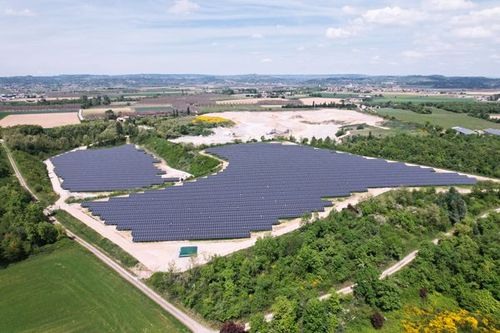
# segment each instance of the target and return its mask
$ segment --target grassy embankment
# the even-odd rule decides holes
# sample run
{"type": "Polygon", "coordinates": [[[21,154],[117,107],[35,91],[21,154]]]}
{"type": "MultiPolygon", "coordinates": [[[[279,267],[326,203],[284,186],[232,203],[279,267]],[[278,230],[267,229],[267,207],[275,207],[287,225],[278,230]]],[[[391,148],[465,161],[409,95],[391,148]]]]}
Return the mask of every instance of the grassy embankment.
{"type": "Polygon", "coordinates": [[[86,225],[66,212],[60,210],[56,212],[55,216],[62,225],[86,241],[94,245],[106,253],[106,254],[126,267],[131,268],[138,264],[138,260],[133,257],[121,248],[86,225]]]}
{"type": "Polygon", "coordinates": [[[41,253],[0,271],[0,312],[1,316],[0,325],[1,332],[162,332],[190,332],[182,324],[165,312],[140,292],[131,286],[81,247],[67,239],[63,239],[55,244],[45,247],[41,253]]]}
{"type": "Polygon", "coordinates": [[[28,185],[39,198],[41,202],[45,207],[53,203],[58,199],[58,195],[54,192],[47,172],[46,165],[39,159],[35,156],[19,150],[12,151],[12,154],[20,171],[25,179],[28,185]]]}
{"type": "Polygon", "coordinates": [[[195,177],[205,176],[214,172],[218,169],[220,165],[219,161],[208,156],[200,155],[198,149],[191,146],[172,143],[164,139],[157,137],[150,137],[139,143],[166,161],[167,164],[174,168],[186,171],[193,175],[195,177]]]}

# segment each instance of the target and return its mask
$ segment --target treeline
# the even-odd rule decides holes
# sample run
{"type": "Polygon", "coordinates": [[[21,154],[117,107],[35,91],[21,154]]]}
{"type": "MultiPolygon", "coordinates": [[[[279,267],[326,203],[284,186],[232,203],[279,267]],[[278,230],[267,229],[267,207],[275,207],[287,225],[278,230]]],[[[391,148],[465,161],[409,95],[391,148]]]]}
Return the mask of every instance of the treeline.
{"type": "Polygon", "coordinates": [[[134,120],[137,125],[144,125],[154,127],[158,135],[167,139],[174,139],[179,137],[188,135],[197,136],[207,136],[213,133],[212,129],[217,127],[226,126],[226,124],[220,123],[213,123],[202,121],[193,121],[197,118],[188,116],[186,117],[146,117],[134,120]]]}
{"type": "MultiPolygon", "coordinates": [[[[259,239],[254,247],[225,257],[214,258],[210,263],[183,273],[170,272],[153,274],[148,283],[165,295],[202,315],[206,319],[218,322],[233,320],[245,320],[251,317],[252,332],[326,332],[338,321],[332,314],[339,310],[335,304],[318,304],[316,299],[321,294],[355,279],[358,273],[369,265],[380,269],[401,258],[420,245],[421,240],[429,240],[438,233],[449,229],[464,219],[467,211],[466,199],[455,191],[437,193],[432,189],[416,191],[399,190],[366,201],[358,205],[355,211],[332,212],[327,218],[305,225],[298,231],[274,238],[259,239]],[[275,314],[275,319],[268,324],[264,324],[263,313],[270,310],[275,314]],[[321,329],[309,323],[316,317],[319,324],[331,323],[321,329]],[[282,330],[277,329],[276,325],[285,326],[282,330]]],[[[477,207],[469,214],[499,204],[498,196],[494,198],[488,196],[476,198],[476,193],[491,193],[499,189],[485,187],[471,195],[477,207]]]]}
{"type": "Polygon", "coordinates": [[[500,149],[500,138],[492,136],[460,136],[450,131],[443,133],[439,133],[429,130],[429,135],[418,135],[400,134],[380,138],[371,136],[355,136],[348,138],[342,144],[337,144],[333,140],[311,139],[310,144],[316,147],[334,149],[362,155],[425,165],[492,177],[500,178],[500,164],[498,160],[498,153],[500,149]]]}
{"type": "Polygon", "coordinates": [[[21,126],[5,129],[3,133],[6,142],[11,149],[23,151],[27,153],[39,156],[46,157],[72,149],[80,146],[92,144],[98,146],[114,145],[125,142],[126,135],[136,135],[137,129],[134,125],[117,122],[95,121],[75,125],[46,129],[39,126],[21,126]]]}
{"type": "Polygon", "coordinates": [[[104,105],[104,106],[112,104],[111,103],[111,99],[106,95],[102,96],[98,96],[89,98],[89,97],[85,95],[83,96],[82,96],[80,100],[82,110],[83,109],[87,109],[92,107],[104,105]]]}
{"type": "Polygon", "coordinates": [[[500,113],[500,103],[490,102],[475,102],[471,101],[455,102],[423,102],[419,103],[407,102],[400,102],[389,101],[385,102],[374,102],[369,104],[387,108],[404,109],[423,114],[431,114],[434,108],[457,113],[465,113],[471,116],[488,120],[495,121],[497,120],[490,118],[490,114],[500,113]]]}
{"type": "Polygon", "coordinates": [[[4,150],[0,147],[0,267],[6,266],[10,263],[18,261],[23,259],[43,245],[55,242],[61,234],[58,229],[48,222],[43,213],[43,207],[39,204],[33,202],[30,196],[19,184],[12,174],[4,150]]]}

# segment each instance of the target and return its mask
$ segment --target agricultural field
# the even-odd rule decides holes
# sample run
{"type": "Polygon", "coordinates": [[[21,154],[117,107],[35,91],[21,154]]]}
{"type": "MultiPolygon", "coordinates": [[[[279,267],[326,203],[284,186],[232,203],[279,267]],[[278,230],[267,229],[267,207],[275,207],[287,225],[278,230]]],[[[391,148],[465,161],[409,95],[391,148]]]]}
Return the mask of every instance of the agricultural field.
{"type": "Polygon", "coordinates": [[[53,109],[46,109],[48,110],[44,110],[22,111],[0,111],[0,119],[4,118],[10,115],[25,115],[38,114],[42,114],[51,113],[49,114],[61,113],[78,112],[76,111],[61,110],[53,109]]]}
{"type": "Polygon", "coordinates": [[[302,98],[298,100],[304,105],[313,106],[313,105],[328,104],[332,103],[335,104],[340,103],[344,99],[340,98],[334,98],[316,97],[310,97],[306,98],[302,98]]]}
{"type": "Polygon", "coordinates": [[[76,112],[71,112],[65,113],[61,112],[55,113],[45,113],[27,114],[21,113],[15,114],[11,114],[1,118],[0,123],[0,127],[9,127],[21,125],[37,125],[41,126],[45,128],[50,128],[68,125],[72,125],[81,123],[76,112]]]}
{"type": "Polygon", "coordinates": [[[405,122],[409,122],[421,124],[423,125],[427,123],[436,126],[440,126],[446,128],[450,128],[456,126],[464,127],[472,129],[500,128],[500,124],[467,115],[463,113],[458,113],[447,111],[441,109],[433,108],[432,114],[424,114],[418,113],[408,110],[386,108],[382,108],[375,111],[382,116],[393,117],[398,120],[405,122]]]}
{"type": "Polygon", "coordinates": [[[383,97],[376,97],[371,100],[371,103],[387,102],[390,101],[400,103],[409,103],[407,102],[416,103],[441,102],[467,102],[476,103],[477,101],[472,98],[463,98],[444,95],[443,96],[437,95],[421,95],[399,94],[383,94],[383,97]]]}
{"type": "Polygon", "coordinates": [[[263,105],[241,104],[236,105],[226,104],[219,104],[215,105],[204,106],[200,107],[199,112],[200,114],[211,113],[221,112],[242,111],[271,111],[276,110],[276,106],[270,106],[265,104],[263,105]]]}
{"type": "Polygon", "coordinates": [[[112,111],[117,115],[130,115],[134,114],[134,110],[132,107],[126,106],[115,106],[111,105],[111,106],[104,107],[100,107],[84,109],[82,110],[82,114],[84,118],[91,118],[102,117],[105,115],[106,111],[110,110],[112,111]]]}
{"type": "Polygon", "coordinates": [[[221,105],[248,105],[267,104],[271,104],[275,103],[278,104],[287,104],[288,100],[287,99],[275,98],[242,98],[240,99],[230,99],[220,100],[216,101],[216,104],[221,105]]]}
{"type": "Polygon", "coordinates": [[[161,105],[157,106],[138,106],[134,107],[135,112],[138,113],[166,113],[171,112],[173,111],[173,107],[169,105],[161,105]]]}
{"type": "Polygon", "coordinates": [[[0,269],[0,311],[2,318],[0,325],[0,332],[105,332],[166,332],[179,333],[190,332],[186,328],[140,292],[131,286],[80,246],[66,238],[54,244],[45,247],[42,252],[22,262],[11,265],[4,269],[0,269]]]}
{"type": "Polygon", "coordinates": [[[80,109],[80,104],[50,104],[46,105],[40,104],[27,104],[23,103],[19,104],[16,103],[12,104],[0,103],[0,112],[31,112],[36,111],[41,112],[39,111],[46,112],[58,111],[71,112],[76,112],[80,109]]]}

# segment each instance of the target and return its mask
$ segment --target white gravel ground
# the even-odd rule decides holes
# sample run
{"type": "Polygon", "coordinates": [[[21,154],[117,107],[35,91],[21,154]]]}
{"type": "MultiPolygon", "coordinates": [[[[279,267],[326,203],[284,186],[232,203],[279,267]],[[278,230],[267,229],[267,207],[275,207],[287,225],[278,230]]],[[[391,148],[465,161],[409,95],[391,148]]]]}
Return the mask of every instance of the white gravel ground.
{"type": "Polygon", "coordinates": [[[216,116],[225,118],[234,122],[235,126],[228,128],[221,127],[214,129],[214,133],[209,136],[184,136],[171,141],[181,143],[191,143],[195,145],[208,144],[220,144],[233,142],[235,140],[240,140],[244,142],[254,139],[260,140],[263,135],[268,140],[280,135],[289,137],[291,135],[298,139],[315,137],[318,138],[323,138],[329,137],[333,139],[340,128],[347,125],[365,124],[376,127],[381,127],[384,118],[350,110],[324,109],[314,111],[292,111],[258,112],[254,111],[242,112],[227,112],[208,114],[206,116],[216,116]]]}

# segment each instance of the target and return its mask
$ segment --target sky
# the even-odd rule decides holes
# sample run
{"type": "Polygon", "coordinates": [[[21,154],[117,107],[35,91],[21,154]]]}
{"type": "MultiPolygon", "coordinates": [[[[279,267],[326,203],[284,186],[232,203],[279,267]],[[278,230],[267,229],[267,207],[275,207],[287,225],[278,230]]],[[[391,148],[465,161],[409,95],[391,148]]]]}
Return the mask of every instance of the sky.
{"type": "Polygon", "coordinates": [[[0,76],[75,74],[192,73],[207,74],[338,74],[407,75],[411,74],[474,75],[500,77],[500,0],[423,0],[409,1],[387,0],[363,0],[347,1],[325,0],[302,1],[296,0],[73,0],[0,0],[0,76]]]}

